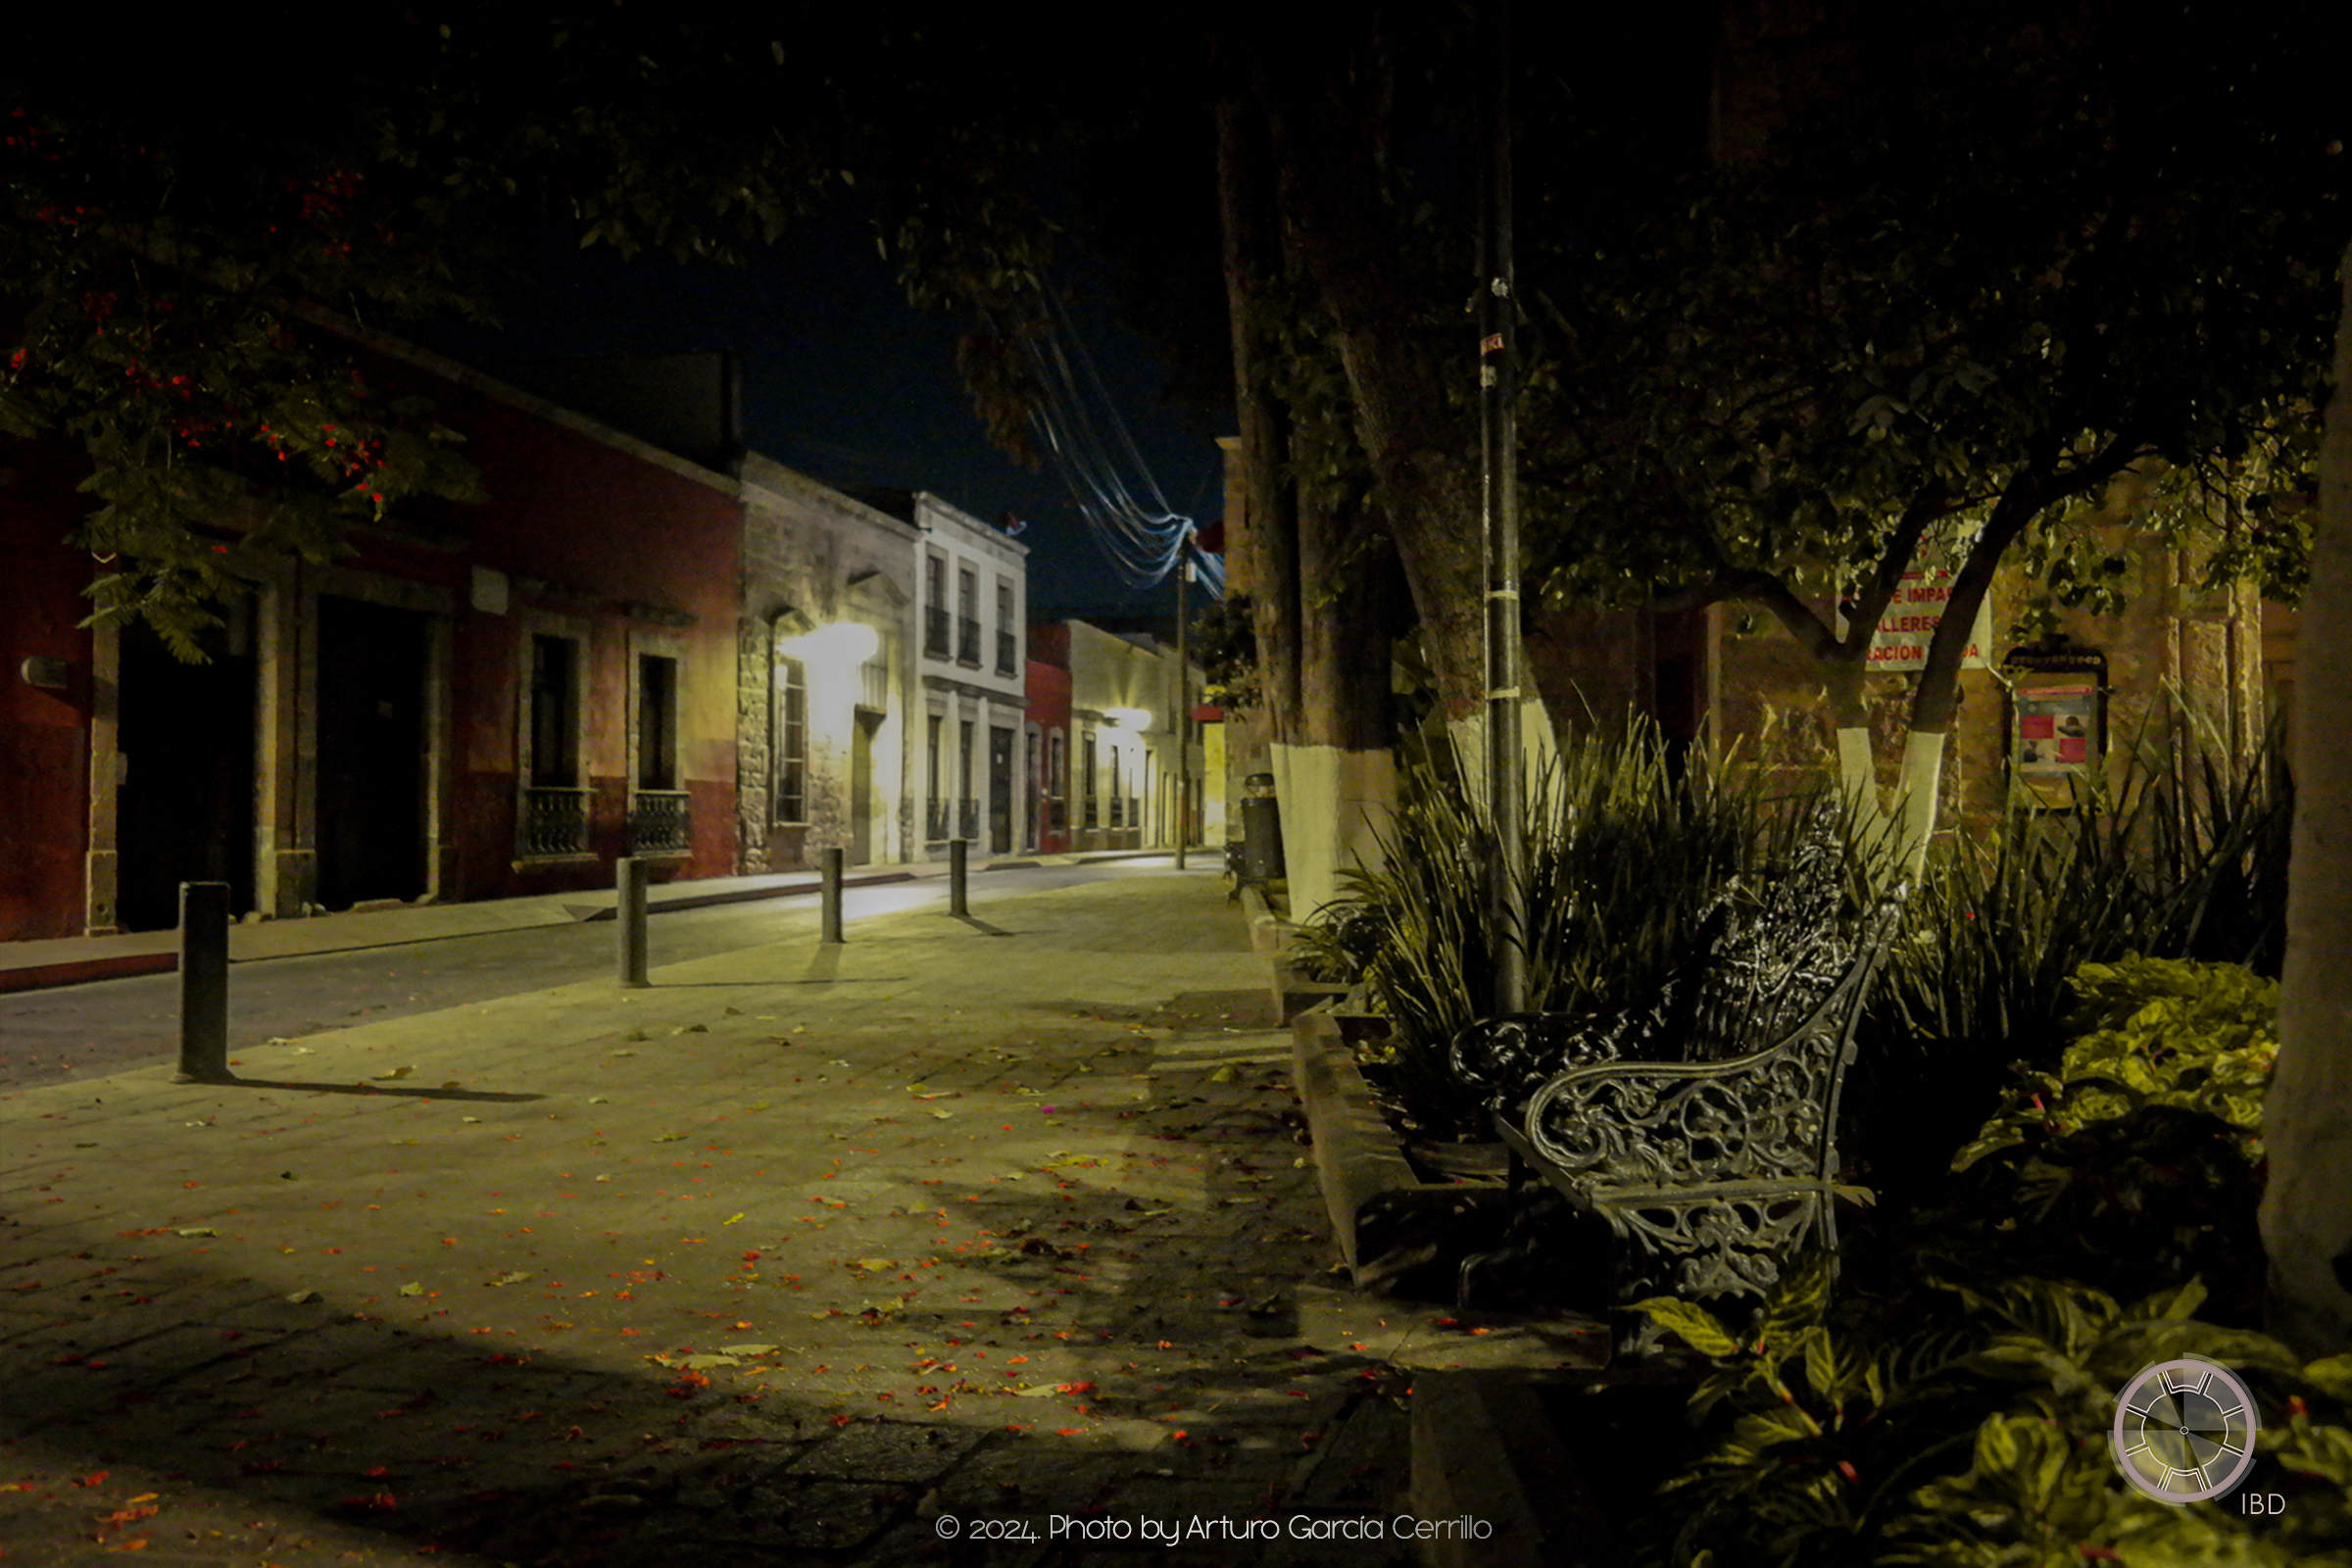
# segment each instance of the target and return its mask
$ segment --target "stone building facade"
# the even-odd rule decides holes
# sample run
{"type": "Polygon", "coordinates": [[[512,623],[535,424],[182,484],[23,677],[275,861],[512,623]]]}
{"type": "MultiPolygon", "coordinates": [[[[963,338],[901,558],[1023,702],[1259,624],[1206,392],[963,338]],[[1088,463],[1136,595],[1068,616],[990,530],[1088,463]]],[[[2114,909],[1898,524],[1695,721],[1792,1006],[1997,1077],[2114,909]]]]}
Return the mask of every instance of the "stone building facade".
{"type": "Polygon", "coordinates": [[[912,524],[755,454],[741,463],[743,516],[742,614],[738,624],[736,698],[739,869],[751,873],[815,865],[824,849],[840,848],[848,865],[903,862],[915,857],[915,809],[906,790],[910,759],[908,714],[915,710],[916,583],[919,532],[912,524]]]}

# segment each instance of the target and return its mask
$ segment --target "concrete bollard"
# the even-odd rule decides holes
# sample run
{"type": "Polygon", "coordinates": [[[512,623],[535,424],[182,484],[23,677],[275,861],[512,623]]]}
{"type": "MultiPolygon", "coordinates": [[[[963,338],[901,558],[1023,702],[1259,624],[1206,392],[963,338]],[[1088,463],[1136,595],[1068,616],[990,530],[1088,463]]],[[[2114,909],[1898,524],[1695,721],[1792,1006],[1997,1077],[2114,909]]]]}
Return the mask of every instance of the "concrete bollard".
{"type": "Polygon", "coordinates": [[[968,916],[968,857],[969,841],[957,837],[950,842],[949,882],[950,915],[959,917],[968,916]]]}
{"type": "Polygon", "coordinates": [[[181,883],[179,934],[180,1026],[179,1058],[175,1083],[233,1082],[227,1066],[227,949],[229,885],[221,882],[181,883]]]}
{"type": "Polygon", "coordinates": [[[820,906],[822,930],[821,941],[827,944],[843,943],[842,887],[845,853],[839,847],[822,851],[821,870],[820,906]]]}
{"type": "Polygon", "coordinates": [[[646,865],[631,856],[616,859],[616,952],[618,984],[625,989],[646,988],[650,983],[648,977],[649,949],[647,927],[648,910],[646,865]]]}

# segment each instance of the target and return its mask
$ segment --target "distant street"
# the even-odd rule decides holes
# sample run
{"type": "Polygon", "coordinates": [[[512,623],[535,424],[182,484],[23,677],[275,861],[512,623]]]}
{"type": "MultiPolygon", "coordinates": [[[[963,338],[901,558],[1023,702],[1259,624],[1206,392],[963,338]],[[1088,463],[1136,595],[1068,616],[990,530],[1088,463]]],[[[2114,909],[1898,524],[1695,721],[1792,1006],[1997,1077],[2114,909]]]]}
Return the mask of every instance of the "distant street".
{"type": "MultiPolygon", "coordinates": [[[[236,964],[231,968],[230,1054],[277,1038],[299,1038],[363,1022],[408,1016],[566,984],[612,972],[614,926],[603,921],[466,936],[399,946],[236,964]]],[[[0,1092],[100,1075],[172,1057],[176,1050],[177,976],[164,973],[0,997],[0,1092]]],[[[649,926],[655,965],[704,957],[816,931],[817,899],[804,895],[656,914],[649,926]]],[[[971,909],[983,919],[988,900],[1137,873],[1136,861],[1100,864],[974,873],[970,886],[971,909]]],[[[945,878],[847,890],[844,902],[852,941],[860,917],[947,905],[945,878]]]]}

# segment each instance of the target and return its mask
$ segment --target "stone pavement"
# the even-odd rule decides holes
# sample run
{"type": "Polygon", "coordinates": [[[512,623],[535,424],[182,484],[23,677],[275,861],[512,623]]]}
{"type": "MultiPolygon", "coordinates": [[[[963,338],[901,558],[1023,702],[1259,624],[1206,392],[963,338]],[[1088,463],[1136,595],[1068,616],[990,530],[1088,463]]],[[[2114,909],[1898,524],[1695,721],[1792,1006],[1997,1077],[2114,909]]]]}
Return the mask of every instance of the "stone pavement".
{"type": "Polygon", "coordinates": [[[590,982],[246,1052],[237,1087],[172,1086],[163,1066],[24,1092],[0,1102],[0,1565],[94,1562],[118,1550],[182,1564],[803,1562],[862,1563],[1404,1562],[1405,1378],[1395,1367],[1461,1331],[1340,1290],[1260,964],[1212,872],[1159,872],[979,904],[968,921],[929,911],[859,921],[837,949],[802,939],[658,969],[646,992],[590,982]]]}

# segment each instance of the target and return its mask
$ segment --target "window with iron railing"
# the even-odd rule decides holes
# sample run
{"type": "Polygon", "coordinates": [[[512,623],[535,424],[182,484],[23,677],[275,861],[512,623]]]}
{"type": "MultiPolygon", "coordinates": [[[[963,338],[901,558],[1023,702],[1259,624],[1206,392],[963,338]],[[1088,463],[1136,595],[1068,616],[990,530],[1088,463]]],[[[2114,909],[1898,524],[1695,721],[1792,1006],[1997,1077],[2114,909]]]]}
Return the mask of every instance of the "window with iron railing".
{"type": "Polygon", "coordinates": [[[529,638],[530,676],[525,693],[524,738],[529,750],[528,769],[518,803],[516,850],[521,858],[585,855],[590,849],[591,791],[581,781],[579,763],[582,669],[582,645],[569,635],[537,633],[529,638]]]}
{"type": "Polygon", "coordinates": [[[946,840],[949,836],[951,809],[948,802],[936,799],[927,803],[926,823],[926,839],[935,842],[946,840]]]}
{"type": "Polygon", "coordinates": [[[563,786],[530,786],[523,789],[518,829],[518,852],[524,858],[581,855],[589,851],[590,794],[585,788],[563,786]]]}
{"type": "Polygon", "coordinates": [[[979,829],[979,804],[975,799],[965,798],[958,803],[958,837],[968,840],[977,840],[979,829]]]}
{"type": "Polygon", "coordinates": [[[1017,638],[1013,633],[1002,631],[997,634],[996,673],[1002,676],[1010,676],[1018,673],[1017,662],[1017,638]]]}
{"type": "Polygon", "coordinates": [[[926,656],[943,660],[950,658],[950,637],[951,615],[946,607],[934,605],[926,608],[924,651],[926,656]]]}
{"type": "Polygon", "coordinates": [[[959,616],[957,620],[957,636],[956,659],[958,663],[977,668],[981,662],[981,622],[974,616],[959,616]]]}
{"type": "Polygon", "coordinates": [[[686,791],[659,791],[639,790],[632,793],[628,821],[628,838],[631,854],[680,853],[691,849],[691,829],[689,797],[686,791]]]}
{"type": "Polygon", "coordinates": [[[1096,739],[1090,731],[1082,737],[1079,771],[1081,791],[1082,826],[1089,829],[1097,827],[1099,818],[1096,739]]]}

